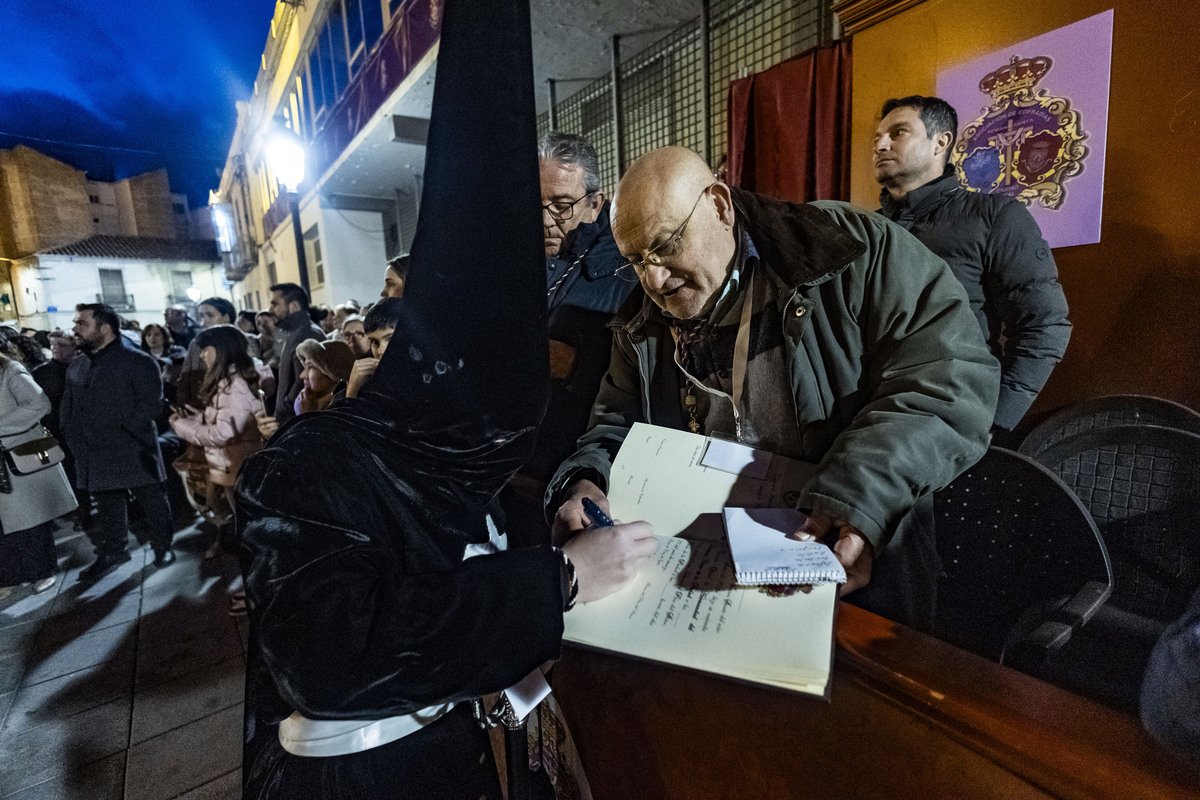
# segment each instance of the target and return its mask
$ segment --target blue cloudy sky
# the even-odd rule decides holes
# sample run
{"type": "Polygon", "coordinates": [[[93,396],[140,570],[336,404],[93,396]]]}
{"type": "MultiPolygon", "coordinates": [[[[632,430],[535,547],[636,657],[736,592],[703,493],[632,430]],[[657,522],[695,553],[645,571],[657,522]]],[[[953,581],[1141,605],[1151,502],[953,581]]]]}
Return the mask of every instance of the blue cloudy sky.
{"type": "Polygon", "coordinates": [[[193,206],[207,202],[207,191],[215,186],[236,122],[235,101],[249,99],[275,5],[271,0],[0,0],[0,148],[20,142],[88,171],[90,178],[119,178],[161,166],[168,168],[173,188],[188,193],[193,206]]]}

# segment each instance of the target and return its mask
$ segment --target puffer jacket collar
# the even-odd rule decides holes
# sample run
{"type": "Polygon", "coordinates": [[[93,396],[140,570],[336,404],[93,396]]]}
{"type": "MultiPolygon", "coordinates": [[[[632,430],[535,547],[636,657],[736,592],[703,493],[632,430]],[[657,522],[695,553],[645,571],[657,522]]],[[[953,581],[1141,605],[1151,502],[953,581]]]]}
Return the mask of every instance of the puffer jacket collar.
{"type": "Polygon", "coordinates": [[[952,193],[963,190],[958,180],[954,165],[947,164],[941,176],[909,192],[900,200],[893,199],[886,189],[880,190],[880,213],[907,228],[911,226],[912,219],[922,217],[942,202],[952,193]]]}
{"type": "Polygon", "coordinates": [[[590,223],[581,223],[572,232],[558,258],[570,262],[584,254],[583,268],[589,280],[597,280],[614,274],[621,263],[622,259],[610,231],[610,203],[606,201],[595,221],[590,223]]]}

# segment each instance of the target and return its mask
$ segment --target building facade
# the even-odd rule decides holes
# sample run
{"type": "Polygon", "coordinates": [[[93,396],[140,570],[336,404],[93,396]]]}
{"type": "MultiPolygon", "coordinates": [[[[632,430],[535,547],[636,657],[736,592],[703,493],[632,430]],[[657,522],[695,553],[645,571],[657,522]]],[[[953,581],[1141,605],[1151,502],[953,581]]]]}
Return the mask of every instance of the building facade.
{"type": "Polygon", "coordinates": [[[335,304],[351,298],[366,303],[379,295],[387,260],[406,252],[412,241],[420,195],[428,114],[441,15],[441,0],[319,0],[299,7],[278,2],[251,100],[237,105],[238,122],[219,186],[212,194],[217,237],[226,275],[239,309],[264,309],[269,301],[269,286],[279,282],[308,283],[314,303],[335,304]],[[298,203],[306,272],[301,278],[289,196],[276,178],[269,158],[268,141],[279,130],[288,130],[304,143],[306,175],[293,201],[298,203]]]}
{"type": "Polygon", "coordinates": [[[113,182],[89,181],[84,172],[27,147],[0,150],[0,320],[41,329],[69,328],[76,303],[107,301],[121,314],[143,322],[162,321],[163,309],[176,302],[192,303],[188,288],[205,296],[225,295],[211,225],[202,224],[208,209],[191,212],[185,195],[171,192],[167,172],[161,169],[113,182]]]}
{"type": "MultiPolygon", "coordinates": [[[[299,137],[306,149],[306,177],[297,194],[307,279],[315,303],[371,300],[380,292],[385,261],[408,250],[415,230],[423,177],[424,146],[443,0],[318,0],[300,5],[277,2],[252,100],[238,106],[238,124],[219,187],[209,201],[217,208],[217,237],[238,307],[263,309],[273,282],[302,283],[288,196],[273,174],[266,146],[274,130],[287,129],[299,137]]],[[[599,151],[605,188],[611,191],[625,165],[642,152],[668,143],[690,146],[716,160],[724,148],[725,94],[730,80],[770,65],[829,39],[833,26],[826,0],[710,0],[704,3],[666,3],[656,12],[641,4],[625,4],[618,23],[600,11],[533,0],[535,52],[545,56],[535,67],[550,86],[550,105],[538,120],[539,131],[555,128],[588,136],[599,151]],[[588,49],[616,48],[602,32],[614,23],[642,38],[615,70],[621,103],[613,103],[613,75],[583,82],[562,75],[577,68],[578,52],[559,52],[564,28],[573,22],[596,34],[588,49]],[[556,101],[556,82],[579,90],[556,101]],[[673,32],[661,37],[664,20],[673,32]],[[706,12],[689,20],[702,6],[706,12]]]]}
{"type": "Polygon", "coordinates": [[[163,323],[163,311],[171,305],[180,304],[193,307],[197,299],[215,296],[227,297],[215,241],[98,235],[14,261],[17,287],[22,299],[20,325],[47,330],[71,328],[76,303],[107,303],[124,318],[144,324],[163,323]]]}

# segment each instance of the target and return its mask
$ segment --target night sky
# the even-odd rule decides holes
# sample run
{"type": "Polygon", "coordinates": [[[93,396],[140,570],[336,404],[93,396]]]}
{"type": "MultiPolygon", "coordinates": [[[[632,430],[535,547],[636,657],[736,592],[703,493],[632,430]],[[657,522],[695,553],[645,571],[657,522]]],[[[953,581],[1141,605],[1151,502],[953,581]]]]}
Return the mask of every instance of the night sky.
{"type": "Polygon", "coordinates": [[[216,188],[236,123],[235,101],[250,99],[275,4],[269,0],[0,0],[0,149],[21,143],[86,171],[92,179],[111,180],[166,166],[173,191],[186,192],[193,208],[206,204],[209,189],[216,188]]]}

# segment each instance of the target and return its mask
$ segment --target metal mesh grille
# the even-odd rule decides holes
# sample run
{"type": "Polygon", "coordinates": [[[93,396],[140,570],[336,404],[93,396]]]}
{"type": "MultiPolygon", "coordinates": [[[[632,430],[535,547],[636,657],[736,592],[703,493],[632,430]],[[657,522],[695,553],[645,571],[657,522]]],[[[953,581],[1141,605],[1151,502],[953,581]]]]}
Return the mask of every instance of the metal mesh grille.
{"type": "MultiPolygon", "coordinates": [[[[616,163],[616,152],[612,122],[612,105],[611,80],[606,77],[594,81],[564,100],[556,104],[556,126],[559,131],[574,133],[584,136],[596,150],[599,162],[603,188],[608,194],[615,185],[616,163]]],[[[538,130],[539,136],[549,131],[549,112],[544,112],[538,118],[538,130]]]]}
{"type": "Polygon", "coordinates": [[[735,80],[763,70],[828,40],[830,36],[828,2],[813,0],[713,0],[710,9],[710,35],[712,82],[711,90],[713,143],[710,157],[714,163],[725,153],[727,140],[727,101],[729,84],[735,80]]]}
{"type": "Polygon", "coordinates": [[[703,143],[703,80],[701,34],[698,22],[694,21],[681,27],[622,64],[622,107],[626,165],[645,152],[666,145],[677,145],[699,150],[703,143]]]}
{"type": "MultiPolygon", "coordinates": [[[[702,35],[699,17],[690,21],[621,63],[622,131],[625,139],[624,166],[650,149],[671,144],[692,148],[706,157],[714,167],[727,147],[727,95],[729,82],[767,68],[829,39],[831,16],[827,0],[712,0],[709,15],[711,134],[708,153],[704,153],[704,81],[702,35]]],[[[555,104],[556,129],[586,136],[598,152],[604,189],[610,194],[618,179],[610,77],[600,78],[555,104]]],[[[549,131],[549,111],[538,116],[538,135],[549,131]]]]}

